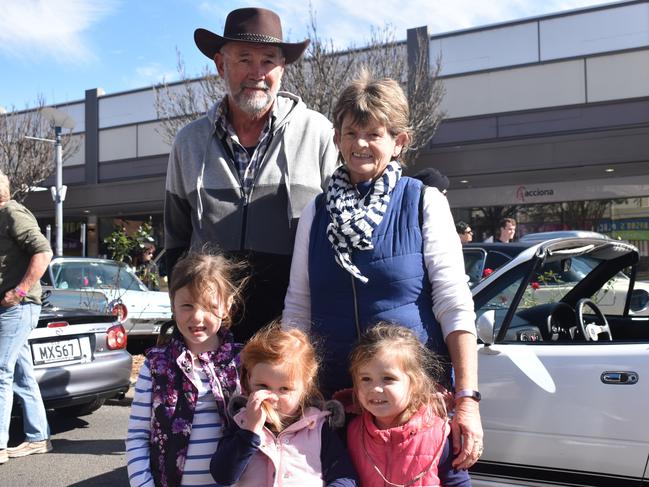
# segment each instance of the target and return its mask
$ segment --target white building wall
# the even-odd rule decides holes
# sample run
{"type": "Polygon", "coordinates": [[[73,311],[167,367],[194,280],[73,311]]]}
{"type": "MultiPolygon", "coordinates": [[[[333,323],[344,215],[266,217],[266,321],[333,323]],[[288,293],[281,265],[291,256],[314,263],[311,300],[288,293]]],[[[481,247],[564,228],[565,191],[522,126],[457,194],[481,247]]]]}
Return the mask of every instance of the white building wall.
{"type": "Polygon", "coordinates": [[[137,155],[137,125],[122,127],[117,128],[100,130],[99,135],[99,162],[123,159],[135,158],[137,155]]]}
{"type": "Polygon", "coordinates": [[[166,143],[161,135],[162,131],[160,122],[153,122],[155,123],[141,124],[137,126],[137,157],[143,157],[164,154],[168,154],[170,151],[170,145],[166,143]]]}
{"type": "Polygon", "coordinates": [[[644,97],[649,96],[649,49],[629,52],[614,55],[593,57],[587,60],[586,73],[588,98],[588,102],[595,102],[636,97],[644,97]]]}
{"type": "Polygon", "coordinates": [[[474,71],[484,70],[523,64],[538,62],[538,22],[530,22],[523,24],[503,27],[457,35],[432,39],[430,43],[430,61],[432,66],[441,55],[441,66],[440,75],[445,76],[474,71]]]}
{"type": "Polygon", "coordinates": [[[487,114],[649,96],[649,2],[571,15],[439,36],[430,40],[431,63],[440,55],[442,62],[441,74],[446,91],[442,106],[449,118],[476,116],[487,114]],[[634,51],[612,53],[617,51],[630,49],[634,51]]]}
{"type": "Polygon", "coordinates": [[[68,114],[75,122],[75,126],[72,133],[80,133],[85,132],[85,104],[86,103],[82,102],[72,104],[63,106],[58,106],[57,108],[68,114]]]}
{"type": "Polygon", "coordinates": [[[569,61],[482,73],[473,75],[455,77],[443,80],[446,94],[442,102],[442,108],[449,118],[472,116],[484,114],[585,103],[584,64],[582,60],[569,61]]]}
{"type": "Polygon", "coordinates": [[[154,103],[154,93],[152,88],[147,90],[129,93],[117,96],[112,96],[99,98],[99,129],[123,125],[137,123],[143,121],[149,121],[156,120],[157,116],[154,103]]]}
{"type": "MultiPolygon", "coordinates": [[[[71,137],[78,141],[78,150],[63,161],[63,166],[66,167],[82,165],[85,163],[85,134],[76,134],[71,137]]],[[[64,158],[66,155],[64,152],[64,158]]]]}
{"type": "Polygon", "coordinates": [[[649,45],[649,3],[644,3],[573,15],[544,20],[540,21],[540,43],[541,61],[570,57],[635,48],[649,45]]]}

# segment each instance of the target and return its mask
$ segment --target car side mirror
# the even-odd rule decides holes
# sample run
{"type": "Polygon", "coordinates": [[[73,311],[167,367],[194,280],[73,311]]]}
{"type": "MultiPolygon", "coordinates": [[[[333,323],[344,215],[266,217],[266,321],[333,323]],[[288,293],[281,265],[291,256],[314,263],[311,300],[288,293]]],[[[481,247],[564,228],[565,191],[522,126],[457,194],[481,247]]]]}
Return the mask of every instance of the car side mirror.
{"type": "Polygon", "coordinates": [[[494,341],[494,334],[495,314],[495,310],[487,310],[478,317],[476,321],[476,326],[478,337],[485,345],[490,346],[494,341]]]}

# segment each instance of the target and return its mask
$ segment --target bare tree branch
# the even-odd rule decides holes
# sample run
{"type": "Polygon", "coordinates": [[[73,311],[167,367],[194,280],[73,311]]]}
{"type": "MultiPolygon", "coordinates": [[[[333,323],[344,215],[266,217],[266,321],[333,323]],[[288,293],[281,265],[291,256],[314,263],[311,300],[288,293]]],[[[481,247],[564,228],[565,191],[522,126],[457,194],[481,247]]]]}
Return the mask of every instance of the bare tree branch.
{"type": "Polygon", "coordinates": [[[162,123],[159,133],[167,143],[172,144],[178,130],[190,122],[204,115],[207,109],[222,97],[225,92],[223,80],[216,74],[212,73],[206,64],[200,77],[192,79],[187,76],[184,62],[179,51],[177,49],[177,69],[181,82],[171,84],[163,83],[154,87],[154,103],[157,114],[162,123]]]}
{"type": "MultiPolygon", "coordinates": [[[[322,40],[319,35],[315,12],[310,9],[310,23],[307,30],[311,42],[304,57],[287,67],[283,82],[285,89],[300,96],[309,107],[322,113],[331,120],[333,108],[339,94],[353,79],[363,66],[378,78],[390,78],[400,81],[405,91],[408,80],[407,48],[405,43],[396,40],[394,27],[388,24],[381,28],[373,28],[371,37],[366,47],[362,48],[351,46],[345,52],[335,51],[333,40],[322,40]]],[[[404,158],[404,164],[412,163],[431,139],[444,115],[439,106],[444,95],[443,85],[437,80],[441,65],[441,58],[437,59],[431,74],[428,70],[427,56],[422,52],[418,65],[413,68],[411,90],[407,90],[410,112],[410,124],[413,130],[413,137],[404,158]]]]}
{"type": "MultiPolygon", "coordinates": [[[[41,110],[45,105],[44,99],[39,97],[35,108],[27,109],[23,111],[16,111],[14,106],[9,112],[0,113],[0,169],[8,176],[11,186],[12,198],[18,201],[23,201],[30,189],[38,185],[44,180],[51,175],[55,168],[55,150],[53,144],[43,141],[32,140],[25,137],[33,137],[54,139],[54,131],[52,125],[41,115],[41,110]]],[[[62,134],[62,143],[64,160],[68,159],[79,150],[81,143],[80,138],[70,134],[62,134]]]]}

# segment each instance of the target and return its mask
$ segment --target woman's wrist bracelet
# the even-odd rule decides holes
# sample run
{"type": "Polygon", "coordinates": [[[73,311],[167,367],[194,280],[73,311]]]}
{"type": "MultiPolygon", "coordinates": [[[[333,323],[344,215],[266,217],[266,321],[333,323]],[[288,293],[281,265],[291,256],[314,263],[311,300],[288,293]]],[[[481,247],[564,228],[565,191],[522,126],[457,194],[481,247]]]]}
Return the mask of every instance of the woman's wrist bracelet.
{"type": "Polygon", "coordinates": [[[27,292],[23,289],[19,287],[17,287],[13,290],[22,298],[23,298],[27,296],[27,292]]]}

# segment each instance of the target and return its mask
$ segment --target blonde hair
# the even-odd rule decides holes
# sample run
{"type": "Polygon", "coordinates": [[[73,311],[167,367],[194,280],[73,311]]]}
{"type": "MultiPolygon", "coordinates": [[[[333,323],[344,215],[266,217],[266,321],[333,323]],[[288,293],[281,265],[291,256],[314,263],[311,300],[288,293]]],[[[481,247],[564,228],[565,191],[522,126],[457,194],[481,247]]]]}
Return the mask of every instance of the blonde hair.
{"type": "Polygon", "coordinates": [[[340,133],[345,117],[349,115],[355,125],[364,126],[373,120],[385,126],[390,134],[395,137],[403,133],[407,135],[402,154],[410,140],[412,131],[409,120],[410,114],[407,97],[397,81],[389,78],[374,79],[368,69],[362,67],[358,76],[341,92],[333,111],[334,128],[340,133]]]}
{"type": "MultiPolygon", "coordinates": [[[[248,394],[252,393],[249,381],[249,376],[256,364],[265,363],[274,365],[283,364],[292,380],[300,380],[304,387],[304,392],[300,402],[301,413],[310,405],[323,399],[317,384],[317,378],[319,363],[315,349],[307,334],[296,328],[282,328],[281,322],[274,322],[258,331],[246,344],[240,354],[242,369],[241,380],[244,391],[248,394]]],[[[269,418],[277,430],[281,431],[288,424],[282,424],[281,419],[272,417],[272,412],[268,411],[269,418]]]]}
{"type": "Polygon", "coordinates": [[[10,184],[8,176],[4,172],[0,171],[0,202],[6,202],[11,199],[10,184]]]}
{"type": "Polygon", "coordinates": [[[410,379],[410,402],[403,414],[401,419],[406,420],[423,406],[429,406],[434,413],[441,417],[446,417],[446,409],[444,401],[437,387],[437,382],[443,371],[440,361],[434,353],[424,345],[410,329],[387,322],[380,322],[366,331],[350,354],[350,372],[352,377],[355,395],[357,397],[359,369],[379,354],[388,354],[401,369],[410,379]]]}
{"type": "MultiPolygon", "coordinates": [[[[232,318],[235,314],[237,309],[242,303],[242,291],[247,281],[247,276],[245,276],[246,267],[244,263],[228,259],[222,255],[203,252],[191,252],[178,261],[174,267],[169,285],[170,300],[173,308],[176,293],[182,288],[187,286],[194,301],[206,309],[211,309],[214,295],[218,296],[220,302],[227,304],[225,315],[220,317],[222,321],[222,326],[229,328],[232,324],[232,318]]],[[[168,342],[168,330],[176,325],[173,320],[162,326],[158,340],[158,345],[162,345],[168,342]]]]}

